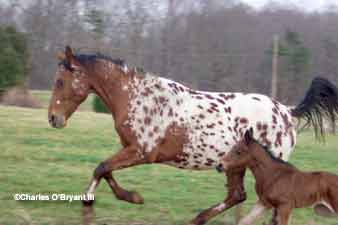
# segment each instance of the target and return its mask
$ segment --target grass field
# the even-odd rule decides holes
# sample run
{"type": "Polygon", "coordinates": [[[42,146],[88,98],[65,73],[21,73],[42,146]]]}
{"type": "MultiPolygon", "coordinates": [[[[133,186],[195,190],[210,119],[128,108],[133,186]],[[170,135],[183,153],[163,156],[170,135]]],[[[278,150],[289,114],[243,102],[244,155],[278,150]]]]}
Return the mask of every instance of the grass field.
{"type": "MultiPolygon", "coordinates": [[[[79,194],[85,189],[94,169],[98,163],[118,150],[120,146],[113,128],[110,115],[98,114],[91,112],[77,112],[70,121],[67,128],[60,130],[50,128],[47,122],[47,113],[45,109],[36,110],[13,107],[0,106],[0,200],[0,225],[22,225],[26,224],[47,225],[71,225],[80,224],[81,210],[81,202],[47,201],[15,201],[12,196],[16,193],[45,194],[56,193],[79,194]]],[[[224,177],[214,171],[202,172],[185,171],[159,165],[146,165],[115,172],[115,176],[122,186],[130,190],[137,190],[145,199],[145,205],[134,205],[116,200],[112,194],[106,183],[102,182],[97,191],[95,208],[96,212],[96,219],[95,224],[136,224],[171,225],[186,224],[201,210],[221,201],[225,197],[224,177]]],[[[338,137],[328,137],[326,144],[315,142],[312,133],[304,133],[299,136],[298,144],[291,161],[300,168],[308,170],[320,169],[338,173],[338,137]]],[[[331,225],[338,225],[338,220],[326,219],[314,216],[311,209],[296,210],[292,218],[292,225],[306,225],[310,224],[331,225]]],[[[254,182],[250,174],[245,181],[249,198],[244,205],[246,213],[255,201],[255,195],[253,189],[254,182]]],[[[234,213],[230,210],[209,223],[213,225],[230,224],[234,222],[234,213]]],[[[262,224],[261,221],[255,224],[262,224]]]]}

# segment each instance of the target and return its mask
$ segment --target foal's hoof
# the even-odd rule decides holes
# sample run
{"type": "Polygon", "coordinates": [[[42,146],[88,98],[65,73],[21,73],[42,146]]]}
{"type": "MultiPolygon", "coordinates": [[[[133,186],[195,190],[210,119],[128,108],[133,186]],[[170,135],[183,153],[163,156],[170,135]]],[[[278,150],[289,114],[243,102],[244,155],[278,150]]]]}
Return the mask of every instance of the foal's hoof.
{"type": "Polygon", "coordinates": [[[93,206],[95,201],[96,200],[82,200],[83,207],[84,206],[93,206]]]}

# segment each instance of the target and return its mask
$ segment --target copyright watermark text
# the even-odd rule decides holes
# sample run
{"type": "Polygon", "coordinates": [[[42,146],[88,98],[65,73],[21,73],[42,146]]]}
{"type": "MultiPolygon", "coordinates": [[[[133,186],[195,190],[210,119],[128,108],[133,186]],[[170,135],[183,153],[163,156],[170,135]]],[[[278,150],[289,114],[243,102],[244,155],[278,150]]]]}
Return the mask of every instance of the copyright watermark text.
{"type": "Polygon", "coordinates": [[[93,201],[94,199],[94,195],[92,194],[88,194],[76,195],[59,193],[47,194],[39,194],[22,193],[18,193],[13,195],[14,200],[19,201],[66,201],[70,202],[75,201],[93,201]]]}

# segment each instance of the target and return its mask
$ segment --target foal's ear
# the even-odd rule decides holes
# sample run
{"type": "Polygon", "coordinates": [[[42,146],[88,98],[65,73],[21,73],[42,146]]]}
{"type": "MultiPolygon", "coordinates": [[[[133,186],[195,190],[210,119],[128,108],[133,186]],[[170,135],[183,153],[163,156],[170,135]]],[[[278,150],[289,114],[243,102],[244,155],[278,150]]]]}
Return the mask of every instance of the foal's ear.
{"type": "Polygon", "coordinates": [[[253,139],[253,128],[251,127],[250,129],[245,132],[244,138],[246,145],[249,145],[253,139]]]}
{"type": "Polygon", "coordinates": [[[81,67],[81,65],[76,58],[73,52],[73,51],[70,46],[67,45],[65,49],[65,59],[71,66],[72,67],[76,69],[77,68],[81,67]]]}

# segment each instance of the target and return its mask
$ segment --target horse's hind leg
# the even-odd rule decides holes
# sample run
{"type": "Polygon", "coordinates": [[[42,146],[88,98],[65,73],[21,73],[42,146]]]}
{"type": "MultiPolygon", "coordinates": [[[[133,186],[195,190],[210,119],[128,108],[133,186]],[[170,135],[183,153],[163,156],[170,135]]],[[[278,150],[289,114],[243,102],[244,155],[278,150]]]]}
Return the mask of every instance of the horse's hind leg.
{"type": "MultiPolygon", "coordinates": [[[[127,201],[133,203],[139,204],[143,203],[143,199],[138,193],[125,190],[121,187],[118,184],[112,175],[112,171],[121,169],[145,163],[146,162],[142,156],[138,152],[138,148],[131,146],[124,148],[117,153],[113,156],[104,161],[98,165],[94,172],[94,175],[92,179],[86,192],[86,194],[94,194],[95,190],[99,183],[103,177],[107,182],[111,188],[117,199],[127,201]]],[[[84,201],[85,204],[88,204],[88,201],[84,201]]]]}
{"type": "Polygon", "coordinates": [[[241,169],[243,170],[231,171],[226,172],[227,178],[228,196],[223,202],[213,206],[203,211],[194,219],[188,224],[192,225],[200,225],[204,224],[214,217],[218,215],[228,209],[246,200],[246,194],[244,188],[244,183],[245,169],[241,169]]]}

